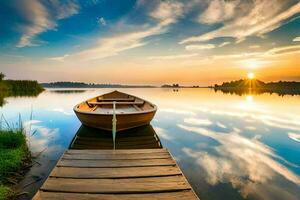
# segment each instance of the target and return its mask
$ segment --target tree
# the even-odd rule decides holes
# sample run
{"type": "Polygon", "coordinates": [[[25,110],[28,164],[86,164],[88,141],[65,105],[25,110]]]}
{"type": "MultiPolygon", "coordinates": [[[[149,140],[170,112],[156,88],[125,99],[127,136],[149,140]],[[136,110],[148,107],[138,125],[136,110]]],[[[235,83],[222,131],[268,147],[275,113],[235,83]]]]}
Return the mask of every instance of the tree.
{"type": "Polygon", "coordinates": [[[0,73],[0,81],[2,81],[5,77],[5,76],[1,71],[0,73]]]}

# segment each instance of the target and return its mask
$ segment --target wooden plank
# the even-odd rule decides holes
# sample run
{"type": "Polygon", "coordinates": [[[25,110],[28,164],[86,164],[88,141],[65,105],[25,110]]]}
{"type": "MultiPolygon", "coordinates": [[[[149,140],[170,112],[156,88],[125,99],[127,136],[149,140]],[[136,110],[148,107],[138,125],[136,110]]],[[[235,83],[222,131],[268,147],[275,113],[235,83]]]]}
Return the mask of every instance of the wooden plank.
{"type": "Polygon", "coordinates": [[[134,159],[132,160],[141,159],[153,159],[170,158],[170,154],[166,152],[160,152],[162,153],[150,154],[137,153],[129,154],[70,154],[68,153],[64,154],[63,159],[80,160],[117,160],[115,159],[129,160],[134,159]]]}
{"type": "Polygon", "coordinates": [[[132,101],[136,99],[132,97],[131,97],[129,98],[98,98],[98,101],[132,101]]]}
{"type": "Polygon", "coordinates": [[[182,176],[167,176],[165,177],[137,178],[111,179],[82,179],[60,178],[49,178],[41,188],[43,191],[62,192],[87,193],[112,193],[117,194],[139,193],[160,192],[164,192],[177,191],[182,190],[191,189],[182,176]]]}
{"type": "MultiPolygon", "coordinates": [[[[116,102],[116,105],[142,105],[145,103],[143,102],[116,102]]],[[[111,105],[114,103],[112,102],[88,102],[88,104],[93,105],[111,105]]]]}
{"type": "Polygon", "coordinates": [[[62,159],[58,162],[57,166],[60,167],[85,167],[89,168],[106,167],[133,167],[154,166],[164,166],[175,165],[175,161],[173,159],[169,158],[167,159],[149,159],[145,160],[141,159],[133,160],[70,160],[62,159]]]}
{"type": "Polygon", "coordinates": [[[173,192],[161,193],[156,193],[134,194],[90,194],[68,193],[62,193],[48,192],[44,192],[40,191],[40,192],[36,194],[33,200],[54,200],[52,199],[59,200],[88,200],[86,199],[93,200],[196,200],[198,199],[192,191],[188,190],[184,190],[184,191],[173,192]]]}
{"type": "Polygon", "coordinates": [[[81,154],[85,153],[94,154],[124,154],[141,153],[153,153],[164,152],[168,152],[167,150],[162,148],[157,148],[159,149],[142,149],[124,150],[67,150],[66,152],[70,154],[81,154]]]}
{"type": "Polygon", "coordinates": [[[129,167],[110,169],[112,168],[82,168],[62,167],[58,167],[54,168],[54,169],[50,175],[50,177],[73,178],[123,178],[128,177],[126,178],[141,177],[150,177],[161,176],[180,175],[181,173],[179,169],[175,166],[160,166],[156,167],[129,167]]]}
{"type": "Polygon", "coordinates": [[[138,111],[142,111],[143,109],[134,104],[133,107],[138,111]]]}
{"type": "Polygon", "coordinates": [[[124,150],[67,150],[44,184],[34,198],[34,200],[45,200],[53,199],[64,200],[68,199],[81,200],[85,199],[124,200],[134,200],[141,199],[145,200],[190,199],[198,199],[184,176],[169,152],[164,149],[135,149],[133,150],[128,149],[124,150]]]}

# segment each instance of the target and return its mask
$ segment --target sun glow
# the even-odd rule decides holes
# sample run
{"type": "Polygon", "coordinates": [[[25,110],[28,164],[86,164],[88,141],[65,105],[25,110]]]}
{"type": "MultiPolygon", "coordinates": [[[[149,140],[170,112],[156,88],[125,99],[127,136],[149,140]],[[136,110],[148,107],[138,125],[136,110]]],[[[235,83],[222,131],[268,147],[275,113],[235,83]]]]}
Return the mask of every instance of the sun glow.
{"type": "Polygon", "coordinates": [[[255,78],[255,74],[253,72],[249,72],[247,75],[248,79],[254,79],[255,78]]]}
{"type": "Polygon", "coordinates": [[[253,101],[253,96],[252,95],[248,95],[246,96],[246,100],[248,103],[252,103],[253,101]]]}

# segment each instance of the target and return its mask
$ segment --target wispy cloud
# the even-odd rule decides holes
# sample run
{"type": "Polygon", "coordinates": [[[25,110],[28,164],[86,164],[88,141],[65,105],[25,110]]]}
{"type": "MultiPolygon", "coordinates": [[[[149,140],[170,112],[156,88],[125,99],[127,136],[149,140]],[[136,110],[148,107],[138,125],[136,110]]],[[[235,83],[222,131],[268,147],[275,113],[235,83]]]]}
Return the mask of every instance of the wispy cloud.
{"type": "Polygon", "coordinates": [[[257,49],[261,47],[260,45],[250,45],[249,48],[252,49],[257,49]]]}
{"type": "Polygon", "coordinates": [[[244,188],[244,195],[248,195],[249,191],[245,190],[249,183],[262,184],[268,184],[274,177],[279,175],[292,182],[298,185],[300,184],[300,177],[288,169],[288,168],[277,161],[278,159],[290,165],[295,166],[294,164],[288,162],[274,152],[271,148],[257,140],[256,137],[250,139],[242,136],[236,132],[226,133],[209,130],[202,128],[179,124],[178,127],[184,130],[192,132],[214,139],[220,144],[214,148],[216,155],[212,155],[202,152],[196,152],[188,148],[184,148],[183,151],[197,160],[197,163],[203,167],[207,174],[207,181],[212,184],[216,184],[219,182],[229,181],[233,184],[238,184],[238,186],[244,188]],[[247,179],[237,180],[238,177],[247,177],[247,179]]]}
{"type": "Polygon", "coordinates": [[[230,42],[225,42],[221,43],[218,47],[223,47],[230,44],[230,42]]]}
{"type": "Polygon", "coordinates": [[[91,60],[101,59],[117,55],[121,52],[146,45],[145,39],[151,36],[158,35],[164,33],[168,30],[168,25],[175,23],[178,18],[183,15],[183,4],[178,2],[164,1],[158,4],[149,14],[156,22],[156,24],[152,26],[147,26],[141,29],[139,26],[139,30],[105,38],[98,39],[97,45],[90,48],[74,54],[67,56],[57,57],[56,60],[66,60],[68,59],[84,61],[91,60]]]}
{"type": "Polygon", "coordinates": [[[193,125],[197,126],[195,125],[205,126],[209,126],[213,124],[210,120],[206,119],[192,118],[185,118],[184,121],[185,123],[193,125]]]}
{"type": "Polygon", "coordinates": [[[278,0],[274,1],[265,0],[255,1],[231,1],[215,0],[210,2],[207,8],[200,17],[200,23],[207,23],[211,24],[218,23],[223,23],[222,27],[208,33],[183,39],[179,44],[202,41],[207,41],[215,38],[224,37],[230,37],[235,38],[240,41],[249,36],[259,36],[269,32],[279,27],[287,20],[296,14],[300,12],[300,1],[287,9],[286,8],[292,3],[289,1],[282,1],[278,0]]]}
{"type": "Polygon", "coordinates": [[[300,45],[289,45],[291,46],[287,46],[277,47],[269,50],[264,54],[268,56],[269,55],[277,55],[289,53],[296,53],[294,52],[299,53],[300,51],[300,45]]]}
{"type": "Polygon", "coordinates": [[[239,1],[228,1],[218,0],[215,0],[211,1],[206,10],[199,16],[198,21],[201,23],[208,24],[212,24],[222,22],[230,19],[234,16],[235,12],[234,8],[235,9],[239,1]]]}
{"type": "Polygon", "coordinates": [[[156,132],[159,137],[164,139],[167,140],[172,140],[173,138],[168,132],[166,129],[159,127],[154,126],[153,128],[154,128],[156,132]]]}
{"type": "Polygon", "coordinates": [[[167,60],[180,59],[184,59],[194,57],[199,55],[196,53],[192,53],[194,54],[179,54],[175,55],[161,56],[156,56],[148,57],[148,59],[153,60],[167,60]]]}
{"type": "Polygon", "coordinates": [[[189,51],[202,50],[211,49],[215,48],[215,45],[213,44],[205,44],[201,45],[189,45],[185,46],[185,49],[189,51]]]}
{"type": "MultiPolygon", "coordinates": [[[[286,46],[277,47],[264,51],[251,52],[247,52],[236,54],[226,54],[212,55],[211,58],[214,59],[251,59],[249,58],[258,59],[274,57],[278,57],[288,55],[295,54],[295,55],[300,53],[300,45],[290,45],[286,46]]],[[[254,48],[258,48],[260,47],[256,47],[254,48]]]]}
{"type": "Polygon", "coordinates": [[[40,34],[49,30],[54,30],[57,26],[56,21],[62,19],[66,18],[78,13],[79,9],[79,5],[75,1],[71,0],[67,0],[62,3],[56,0],[49,1],[48,7],[43,4],[42,1],[36,0],[27,0],[25,1],[23,0],[19,2],[19,11],[27,22],[26,24],[21,24],[20,27],[22,35],[16,47],[36,46],[41,43],[36,40],[36,36],[40,34]]]}
{"type": "Polygon", "coordinates": [[[184,5],[181,3],[174,1],[162,1],[156,8],[153,12],[150,13],[150,16],[159,21],[160,21],[160,25],[168,25],[176,22],[178,17],[182,16],[183,14],[184,5]]]}
{"type": "Polygon", "coordinates": [[[106,26],[106,24],[107,24],[105,19],[102,17],[101,17],[97,20],[99,25],[106,26]]]}
{"type": "Polygon", "coordinates": [[[66,55],[57,57],[53,57],[49,58],[50,60],[63,62],[65,58],[66,58],[70,55],[67,54],[66,55]]]}
{"type": "Polygon", "coordinates": [[[297,37],[292,40],[295,42],[300,42],[300,37],[297,37]]]}
{"type": "Polygon", "coordinates": [[[300,134],[289,132],[288,134],[289,138],[290,138],[295,141],[298,142],[300,142],[300,134]]]}

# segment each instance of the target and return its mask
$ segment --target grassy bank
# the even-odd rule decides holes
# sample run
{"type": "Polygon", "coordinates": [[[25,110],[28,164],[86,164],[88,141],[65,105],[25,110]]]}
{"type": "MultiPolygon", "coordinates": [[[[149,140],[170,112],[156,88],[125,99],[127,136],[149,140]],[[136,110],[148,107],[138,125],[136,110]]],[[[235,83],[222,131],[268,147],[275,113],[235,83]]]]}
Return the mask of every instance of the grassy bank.
{"type": "Polygon", "coordinates": [[[14,131],[10,130],[8,131],[4,130],[0,130],[0,200],[11,199],[12,192],[9,187],[15,182],[15,178],[23,168],[30,158],[30,154],[26,142],[26,138],[21,130],[16,130],[14,131]]]}
{"type": "Polygon", "coordinates": [[[4,91],[7,96],[14,96],[33,95],[37,95],[44,90],[42,86],[36,81],[30,80],[3,80],[2,82],[1,80],[0,90],[4,91]]]}
{"type": "Polygon", "coordinates": [[[12,96],[36,96],[41,93],[44,89],[37,81],[31,80],[4,80],[5,75],[4,74],[0,72],[0,106],[4,105],[5,101],[4,100],[5,97],[12,96]]]}

